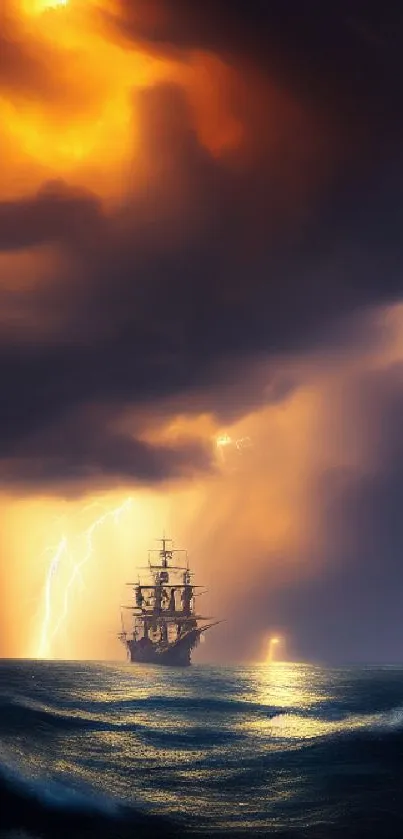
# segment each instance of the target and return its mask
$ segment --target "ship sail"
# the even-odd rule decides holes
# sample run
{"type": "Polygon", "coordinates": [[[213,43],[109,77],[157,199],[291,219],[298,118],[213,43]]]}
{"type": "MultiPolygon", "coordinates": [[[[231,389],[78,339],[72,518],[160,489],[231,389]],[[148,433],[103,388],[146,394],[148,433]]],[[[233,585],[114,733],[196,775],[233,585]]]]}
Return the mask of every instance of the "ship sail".
{"type": "Polygon", "coordinates": [[[175,666],[188,666],[191,662],[191,652],[198,644],[202,633],[221,621],[204,624],[200,622],[212,621],[212,617],[196,614],[196,598],[207,591],[204,586],[194,586],[186,551],[173,548],[172,540],[164,538],[159,541],[163,544],[160,551],[149,551],[147,571],[152,582],[146,582],[126,583],[133,589],[133,603],[122,607],[121,617],[122,627],[119,637],[127,650],[130,661],[175,666]],[[132,624],[129,633],[125,629],[123,610],[128,610],[132,616],[132,624]]]}

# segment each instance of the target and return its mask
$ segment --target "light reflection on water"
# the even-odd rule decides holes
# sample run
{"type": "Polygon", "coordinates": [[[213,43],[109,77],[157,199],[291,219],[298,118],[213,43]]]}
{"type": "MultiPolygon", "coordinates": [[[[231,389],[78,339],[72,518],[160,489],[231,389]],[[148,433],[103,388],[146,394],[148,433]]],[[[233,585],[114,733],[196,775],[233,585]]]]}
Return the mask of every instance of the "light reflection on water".
{"type": "MultiPolygon", "coordinates": [[[[126,665],[18,662],[0,665],[0,702],[13,702],[13,714],[2,727],[0,716],[0,748],[17,762],[22,771],[36,777],[55,779],[76,788],[95,789],[115,799],[144,805],[160,813],[193,817],[205,825],[212,820],[229,830],[248,823],[255,828],[313,824],[325,817],[332,820],[336,804],[332,785],[335,745],[343,749],[343,771],[351,776],[358,760],[362,774],[383,772],[361,755],[357,735],[371,738],[375,734],[400,730],[403,718],[403,672],[330,670],[303,664],[273,663],[256,667],[219,668],[195,666],[184,671],[126,665]]],[[[342,791],[345,811],[352,791],[348,785],[342,791]]]]}
{"type": "Polygon", "coordinates": [[[321,670],[310,665],[281,662],[274,662],[266,665],[262,665],[254,669],[251,680],[258,692],[259,701],[264,704],[287,708],[307,708],[326,700],[329,696],[327,682],[327,691],[321,691],[321,670]]]}

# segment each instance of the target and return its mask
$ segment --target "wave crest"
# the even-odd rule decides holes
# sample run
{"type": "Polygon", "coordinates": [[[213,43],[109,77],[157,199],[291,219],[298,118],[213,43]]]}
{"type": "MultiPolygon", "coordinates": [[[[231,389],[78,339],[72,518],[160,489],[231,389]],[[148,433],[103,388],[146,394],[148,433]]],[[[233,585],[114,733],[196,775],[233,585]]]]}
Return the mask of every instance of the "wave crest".
{"type": "Polygon", "coordinates": [[[16,830],[46,839],[72,839],[79,839],[93,835],[100,839],[132,839],[133,835],[141,839],[148,839],[157,835],[163,839],[172,839],[181,835],[177,825],[173,826],[170,822],[138,809],[128,808],[103,795],[102,797],[89,791],[79,791],[73,787],[52,780],[28,778],[11,766],[0,764],[0,790],[1,836],[5,836],[16,830]]]}

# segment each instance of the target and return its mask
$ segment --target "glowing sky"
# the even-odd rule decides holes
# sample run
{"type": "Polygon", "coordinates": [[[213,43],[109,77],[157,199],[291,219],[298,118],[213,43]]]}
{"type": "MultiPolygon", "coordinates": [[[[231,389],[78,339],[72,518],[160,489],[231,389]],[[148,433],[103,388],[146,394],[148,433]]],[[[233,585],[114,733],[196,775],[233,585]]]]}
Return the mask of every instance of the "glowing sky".
{"type": "Polygon", "coordinates": [[[400,500],[402,494],[401,383],[403,358],[402,257],[400,238],[401,142],[399,21],[367,4],[354,19],[345,0],[332,12],[316,1],[290,15],[279,0],[270,4],[179,0],[3,0],[0,30],[0,363],[3,396],[0,408],[0,578],[2,593],[0,655],[110,658],[124,655],[115,641],[124,586],[164,528],[189,551],[200,580],[210,588],[205,608],[229,619],[198,651],[199,659],[256,660],[266,656],[270,637],[280,635],[289,656],[320,659],[393,660],[401,656],[400,601],[403,534],[400,500]],[[66,590],[76,561],[81,564],[66,602],[66,590]]]}

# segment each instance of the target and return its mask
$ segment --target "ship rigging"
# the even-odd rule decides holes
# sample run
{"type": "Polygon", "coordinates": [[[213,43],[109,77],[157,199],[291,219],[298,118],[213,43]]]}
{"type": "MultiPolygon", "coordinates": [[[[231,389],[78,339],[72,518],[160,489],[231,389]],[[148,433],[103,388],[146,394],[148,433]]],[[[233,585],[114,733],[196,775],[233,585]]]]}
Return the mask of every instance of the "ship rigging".
{"type": "Polygon", "coordinates": [[[122,628],[119,637],[127,650],[129,661],[134,662],[161,664],[172,666],[189,666],[191,662],[191,652],[199,643],[201,634],[221,622],[196,613],[196,598],[207,592],[205,587],[194,585],[192,581],[193,573],[189,567],[187,551],[173,548],[172,540],[164,538],[159,541],[163,544],[160,550],[149,551],[147,567],[139,570],[146,570],[152,582],[142,583],[139,576],[138,583],[127,583],[133,590],[134,604],[122,606],[121,617],[122,628]],[[130,632],[125,629],[124,611],[129,611],[133,617],[130,632]]]}

